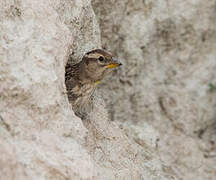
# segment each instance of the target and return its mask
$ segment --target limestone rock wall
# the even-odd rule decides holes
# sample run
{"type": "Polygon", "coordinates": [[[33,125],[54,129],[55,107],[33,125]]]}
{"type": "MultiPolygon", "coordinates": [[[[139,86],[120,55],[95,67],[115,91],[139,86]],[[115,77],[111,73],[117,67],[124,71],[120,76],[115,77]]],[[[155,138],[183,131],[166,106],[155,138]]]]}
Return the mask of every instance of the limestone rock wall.
{"type": "Polygon", "coordinates": [[[85,142],[87,130],[79,119],[73,113],[64,92],[65,87],[64,82],[64,65],[66,64],[70,45],[73,40],[72,34],[62,21],[60,21],[59,16],[56,10],[59,5],[58,1],[6,1],[1,1],[0,8],[0,76],[0,135],[1,149],[1,164],[0,179],[64,179],[68,178],[83,179],[91,179],[94,175],[94,167],[93,162],[87,151],[80,145],[85,142]]]}
{"type": "Polygon", "coordinates": [[[215,112],[216,102],[216,20],[216,0],[179,1],[125,0],[120,1],[112,0],[93,0],[92,5],[90,0],[55,0],[51,1],[41,0],[1,0],[0,5],[0,153],[0,179],[6,180],[21,179],[49,180],[57,179],[62,180],[67,179],[135,179],[139,180],[143,179],[156,180],[161,179],[205,179],[214,180],[216,175],[215,163],[216,153],[216,116],[215,112]],[[91,121],[82,121],[74,115],[65,93],[64,72],[66,63],[77,63],[86,51],[103,46],[116,54],[124,65],[104,81],[98,88],[102,95],[95,103],[96,109],[91,115],[91,121]]]}
{"type": "Polygon", "coordinates": [[[194,1],[178,0],[159,1],[147,0],[124,0],[120,1],[112,0],[93,0],[93,7],[98,18],[101,30],[102,46],[116,53],[123,64],[122,69],[114,72],[112,76],[100,86],[100,91],[103,91],[103,95],[109,105],[110,117],[113,121],[120,121],[119,123],[129,136],[133,138],[137,143],[144,147],[148,145],[156,149],[162,160],[166,162],[173,167],[181,179],[189,180],[194,179],[206,179],[213,180],[216,176],[216,110],[216,70],[216,0],[205,1],[199,0],[194,1]]]}
{"type": "Polygon", "coordinates": [[[103,100],[96,102],[97,109],[92,115],[91,121],[82,122],[73,112],[67,98],[64,81],[65,66],[68,60],[72,62],[77,62],[85,51],[101,46],[100,38],[100,29],[95,15],[89,0],[55,0],[51,1],[43,0],[1,0],[0,5],[0,153],[0,179],[5,180],[28,180],[33,179],[38,180],[99,179],[107,180],[114,179],[150,179],[154,180],[163,179],[177,179],[177,175],[173,169],[160,159],[154,148],[147,144],[144,148],[127,136],[122,126],[110,121],[103,100]]]}

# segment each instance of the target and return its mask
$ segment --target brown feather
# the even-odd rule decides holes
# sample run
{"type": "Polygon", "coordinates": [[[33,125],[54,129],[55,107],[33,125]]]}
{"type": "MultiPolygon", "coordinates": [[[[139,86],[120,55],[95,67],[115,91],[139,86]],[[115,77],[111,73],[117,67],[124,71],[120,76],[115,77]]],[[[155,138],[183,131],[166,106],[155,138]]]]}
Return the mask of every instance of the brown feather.
{"type": "Polygon", "coordinates": [[[104,50],[98,49],[96,49],[87,53],[86,53],[80,62],[74,65],[70,65],[69,63],[66,65],[65,80],[66,87],[69,100],[72,104],[72,107],[76,115],[82,118],[83,118],[83,115],[90,112],[92,108],[92,105],[91,98],[94,92],[97,82],[103,79],[105,75],[111,71],[110,69],[106,68],[107,64],[112,63],[112,54],[104,50]],[[105,58],[103,63],[97,60],[101,55],[105,58]]]}

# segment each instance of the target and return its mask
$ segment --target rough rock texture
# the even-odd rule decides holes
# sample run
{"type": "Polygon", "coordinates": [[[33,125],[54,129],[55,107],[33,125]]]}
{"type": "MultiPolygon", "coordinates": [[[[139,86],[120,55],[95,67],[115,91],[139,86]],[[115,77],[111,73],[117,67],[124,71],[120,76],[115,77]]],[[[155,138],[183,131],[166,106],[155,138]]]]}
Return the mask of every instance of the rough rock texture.
{"type": "Polygon", "coordinates": [[[165,1],[143,0],[93,0],[93,7],[99,20],[102,40],[102,46],[116,53],[122,61],[124,65],[122,69],[113,73],[112,79],[101,84],[101,89],[109,106],[111,120],[119,121],[120,126],[139,144],[143,147],[147,145],[152,147],[157,150],[162,160],[174,168],[180,179],[190,180],[193,179],[203,179],[214,180],[216,176],[216,73],[216,0],[210,0],[206,1],[200,0],[191,1],[181,0],[169,0],[165,1]]]}
{"type": "Polygon", "coordinates": [[[73,114],[65,92],[64,75],[65,66],[69,57],[71,62],[76,62],[87,51],[96,47],[100,47],[100,30],[93,10],[89,0],[55,0],[51,1],[43,0],[0,0],[0,7],[0,154],[0,180],[28,180],[33,179],[38,180],[101,179],[105,180],[116,179],[150,179],[154,180],[163,179],[177,179],[174,170],[161,161],[156,151],[147,143],[141,146],[126,135],[124,131],[108,119],[107,113],[102,99],[95,102],[96,110],[92,113],[91,121],[83,122],[73,114]]]}
{"type": "Polygon", "coordinates": [[[80,145],[85,142],[87,130],[79,120],[73,113],[65,95],[63,89],[65,89],[64,80],[64,66],[66,63],[70,45],[73,40],[72,34],[62,21],[59,20],[59,16],[56,11],[59,5],[58,1],[51,2],[42,0],[36,1],[10,1],[6,0],[1,2],[0,6],[1,10],[0,19],[0,85],[0,138],[2,154],[1,163],[0,179],[41,179],[89,179],[93,177],[94,173],[94,167],[93,162],[87,151],[80,145]],[[4,174],[2,167],[6,169],[4,174]],[[14,166],[14,171],[10,170],[14,166]],[[21,170],[23,174],[19,176],[21,170]],[[20,171],[15,168],[20,168],[20,171]]]}

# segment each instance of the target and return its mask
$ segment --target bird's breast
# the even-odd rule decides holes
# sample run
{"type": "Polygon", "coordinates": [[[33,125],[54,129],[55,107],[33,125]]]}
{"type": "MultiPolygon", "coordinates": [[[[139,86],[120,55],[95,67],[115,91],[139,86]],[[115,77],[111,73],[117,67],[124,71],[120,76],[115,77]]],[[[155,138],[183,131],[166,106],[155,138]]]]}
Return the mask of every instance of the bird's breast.
{"type": "Polygon", "coordinates": [[[74,97],[72,102],[74,110],[77,111],[87,111],[88,105],[90,101],[90,99],[94,91],[95,87],[95,85],[93,84],[85,84],[81,86],[78,86],[78,85],[73,88],[72,91],[74,97]]]}
{"type": "Polygon", "coordinates": [[[90,84],[85,84],[81,86],[78,85],[73,88],[72,91],[72,92],[76,98],[88,99],[93,93],[95,88],[95,86],[96,85],[92,84],[88,83],[90,84]]]}

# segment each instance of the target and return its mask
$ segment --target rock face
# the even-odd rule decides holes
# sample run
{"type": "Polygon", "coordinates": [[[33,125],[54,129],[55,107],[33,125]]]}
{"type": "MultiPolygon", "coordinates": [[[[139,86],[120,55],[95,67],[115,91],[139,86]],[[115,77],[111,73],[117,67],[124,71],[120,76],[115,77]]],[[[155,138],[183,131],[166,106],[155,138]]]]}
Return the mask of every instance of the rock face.
{"type": "Polygon", "coordinates": [[[109,81],[105,81],[100,87],[109,106],[110,116],[113,121],[119,121],[120,126],[138,143],[142,146],[146,145],[151,146],[157,150],[162,160],[174,168],[180,179],[206,179],[213,180],[216,176],[216,92],[216,23],[215,19],[216,15],[216,0],[203,1],[201,0],[193,1],[179,0],[175,1],[131,0],[129,1],[125,0],[121,1],[93,0],[93,6],[100,25],[102,41],[102,46],[116,53],[124,65],[121,71],[116,71],[109,81]]]}
{"type": "Polygon", "coordinates": [[[64,66],[66,63],[70,45],[73,40],[72,34],[63,22],[60,21],[59,16],[56,10],[60,5],[58,1],[54,1],[50,2],[41,0],[37,1],[6,1],[1,1],[0,28],[1,32],[0,39],[0,121],[1,156],[0,161],[1,166],[0,179],[73,179],[91,179],[94,175],[94,165],[89,154],[81,145],[85,140],[87,130],[83,125],[79,118],[75,117],[67,100],[67,97],[64,92],[65,87],[64,82],[64,66]]]}
{"type": "Polygon", "coordinates": [[[89,0],[55,0],[51,1],[41,0],[36,1],[30,0],[1,0],[0,5],[0,125],[0,180],[28,180],[33,179],[37,180],[100,179],[106,180],[115,179],[150,179],[154,180],[163,179],[175,179],[179,176],[166,163],[161,161],[155,149],[148,144],[140,146],[140,142],[136,143],[125,132],[123,125],[119,127],[116,123],[109,120],[103,100],[99,100],[95,103],[96,111],[92,113],[91,121],[82,122],[73,112],[67,98],[64,81],[65,68],[68,58],[74,63],[80,59],[84,52],[100,46],[100,30],[93,10],[89,0]]]}
{"type": "Polygon", "coordinates": [[[0,154],[0,179],[6,180],[38,180],[99,179],[108,180],[112,179],[137,180],[146,179],[150,180],[181,179],[205,179],[214,180],[216,175],[216,116],[215,112],[216,102],[216,20],[216,0],[205,1],[199,0],[190,2],[185,0],[169,1],[137,0],[123,1],[107,0],[94,0],[91,5],[90,0],[27,0],[0,0],[0,154]],[[74,115],[66,94],[64,81],[65,67],[66,63],[77,63],[84,53],[90,50],[102,46],[115,52],[124,65],[121,69],[114,72],[113,76],[103,82],[99,87],[103,97],[95,97],[95,110],[91,115],[90,121],[82,121],[74,115]],[[108,106],[107,112],[103,98],[108,106]]]}

